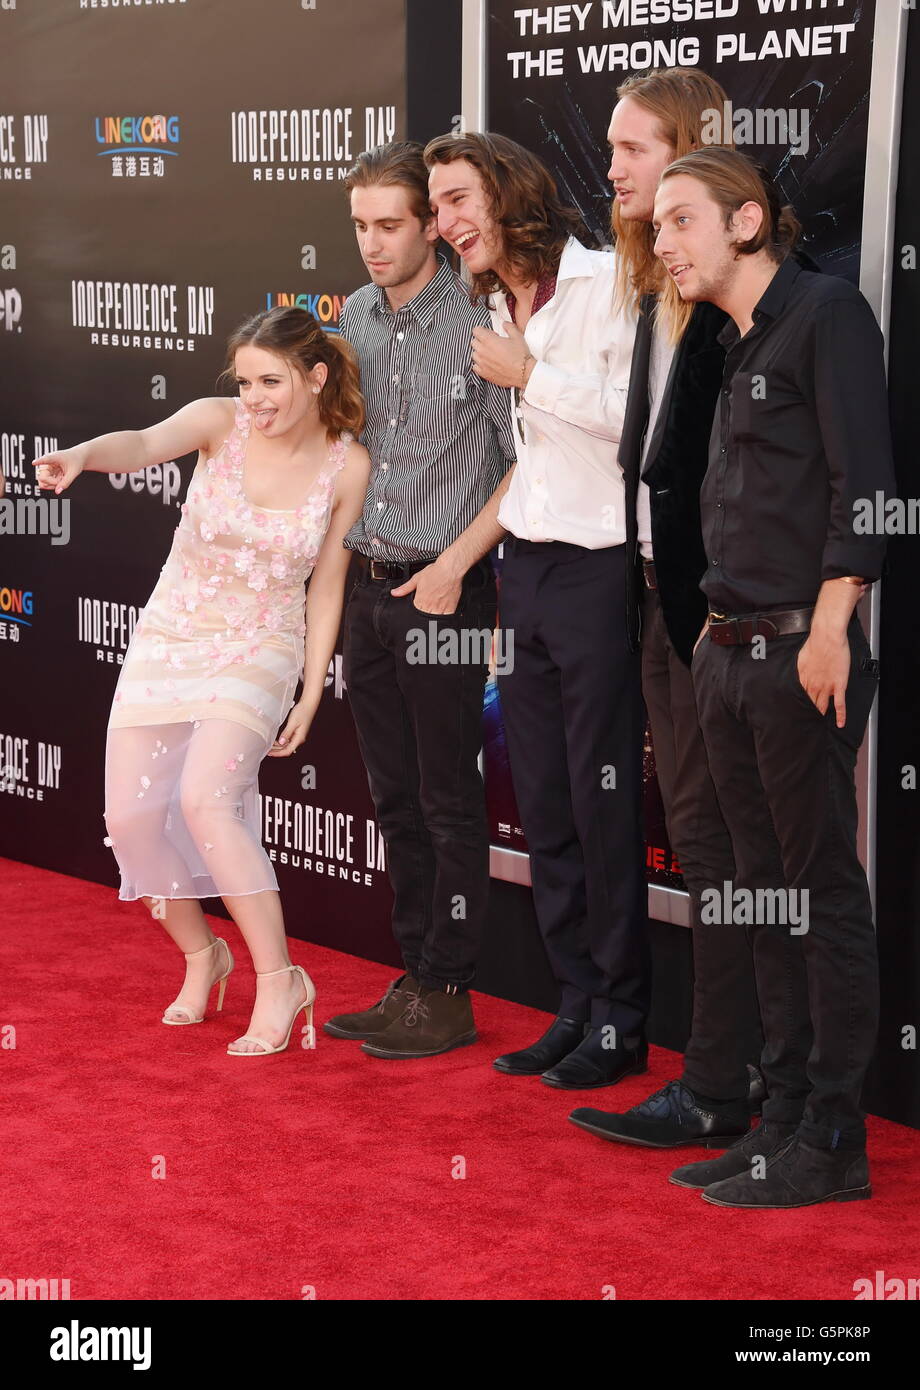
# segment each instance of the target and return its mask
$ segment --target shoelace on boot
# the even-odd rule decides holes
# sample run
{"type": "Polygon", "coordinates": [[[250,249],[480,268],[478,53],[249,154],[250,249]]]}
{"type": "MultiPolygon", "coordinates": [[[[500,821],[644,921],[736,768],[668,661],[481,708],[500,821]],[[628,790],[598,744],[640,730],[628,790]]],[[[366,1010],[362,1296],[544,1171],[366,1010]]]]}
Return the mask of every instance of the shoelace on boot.
{"type": "MultiPolygon", "coordinates": [[[[729,1147],[734,1150],[741,1150],[746,1153],[757,1154],[761,1152],[765,1143],[769,1143],[774,1136],[770,1121],[762,1121],[760,1125],[754,1127],[734,1141],[729,1147]]],[[[781,1142],[779,1148],[766,1158],[769,1164],[784,1152],[795,1137],[793,1135],[781,1142]]]]}
{"type": "Polygon", "coordinates": [[[375,1007],[377,1012],[383,1013],[389,1000],[396,990],[396,985],[391,983],[385,994],[375,1007]]]}
{"type": "Polygon", "coordinates": [[[419,1021],[419,1015],[426,1020],[429,1018],[429,1010],[427,1006],[422,1000],[420,993],[409,992],[407,996],[409,1002],[402,1020],[409,1026],[415,1026],[419,1021]]]}
{"type": "Polygon", "coordinates": [[[794,1161],[799,1149],[799,1141],[797,1135],[793,1135],[782,1141],[772,1154],[767,1157],[767,1165],[771,1166],[775,1163],[782,1167],[787,1166],[790,1159],[794,1161]]]}

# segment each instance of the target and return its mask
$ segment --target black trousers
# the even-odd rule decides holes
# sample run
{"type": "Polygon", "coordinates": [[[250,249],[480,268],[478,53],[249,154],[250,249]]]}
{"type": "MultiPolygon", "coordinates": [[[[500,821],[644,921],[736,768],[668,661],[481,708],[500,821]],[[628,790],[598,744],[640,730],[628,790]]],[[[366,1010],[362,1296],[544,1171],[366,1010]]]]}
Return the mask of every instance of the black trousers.
{"type": "Polygon", "coordinates": [[[802,1139],[818,1148],[862,1149],[866,1141],[860,1094],[879,1026],[877,958],[867,881],[857,854],[857,812],[854,767],[876,689],[876,674],[863,666],[870,649],[857,619],[849,628],[851,659],[844,728],[837,729],[833,706],[821,717],[800,684],[795,661],[808,634],[790,634],[765,642],[761,659],[754,658],[751,646],[718,647],[705,638],[693,659],[692,673],[711,774],[732,839],[736,870],[732,889],[792,889],[798,892],[798,927],[767,922],[762,908],[750,931],[765,1040],[762,1061],[768,1092],[763,1118],[797,1125],[802,1139]],[[803,892],[807,892],[807,931],[802,911],[803,892]]]}
{"type": "Polygon", "coordinates": [[[735,879],[735,871],[731,840],[716,798],[700,726],[690,670],[676,653],[669,638],[659,595],[646,587],[643,602],[642,685],[652,733],[658,784],[661,792],[669,841],[678,857],[691,902],[694,972],[693,1016],[682,1078],[688,1087],[707,1098],[730,1100],[746,1098],[749,1087],[747,1064],[759,1062],[763,1042],[750,940],[743,925],[710,924],[701,918],[701,894],[707,889],[735,879]]]}
{"type": "Polygon", "coordinates": [[[415,608],[412,595],[394,599],[389,591],[400,584],[374,582],[361,575],[345,606],[344,673],[359,743],[388,858],[389,877],[394,891],[393,928],[406,970],[426,986],[459,992],[472,981],[486,915],[489,878],[489,839],[482,778],[479,769],[482,712],[490,640],[496,617],[496,587],[490,564],[484,560],[467,574],[455,614],[431,616],[415,608]]]}
{"type": "Polygon", "coordinates": [[[506,543],[501,586],[501,621],[514,661],[498,681],[515,792],[530,855],[535,910],[550,962],[561,989],[560,1015],[600,1026],[613,1024],[619,1037],[639,1034],[648,1013],[650,986],[641,818],[643,713],[638,654],[629,652],[625,628],[625,546],[595,550],[558,542],[537,543],[515,540],[506,543]]]}

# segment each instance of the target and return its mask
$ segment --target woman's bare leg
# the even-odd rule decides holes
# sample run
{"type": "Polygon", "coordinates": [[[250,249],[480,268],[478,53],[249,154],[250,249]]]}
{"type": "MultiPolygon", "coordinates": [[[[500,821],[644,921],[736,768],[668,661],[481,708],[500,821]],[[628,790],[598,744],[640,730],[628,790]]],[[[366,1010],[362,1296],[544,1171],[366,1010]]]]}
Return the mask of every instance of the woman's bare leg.
{"type": "MultiPolygon", "coordinates": [[[[186,893],[192,888],[188,867],[166,833],[171,799],[183,764],[191,730],[182,724],[109,729],[106,758],[106,824],[127,892],[134,893],[153,882],[186,893]]],[[[215,940],[197,899],[180,897],[166,899],[144,895],[140,899],[182,952],[191,954],[211,945],[215,940]]],[[[203,1015],[213,982],[226,970],[227,956],[221,947],[186,962],[185,980],[176,1002],[186,1006],[196,1018],[203,1015]]],[[[188,1022],[184,1014],[170,1007],[165,1017],[188,1022]]]]}
{"type": "MultiPolygon", "coordinates": [[[[181,804],[185,823],[226,906],[247,943],[256,973],[271,976],[257,981],[256,1002],[248,1031],[275,1046],[284,1041],[295,1007],[306,999],[303,981],[294,971],[275,975],[290,964],[279,893],[273,871],[258,833],[258,825],[247,815],[265,748],[263,738],[231,720],[202,720],[191,737],[182,772],[181,804]]],[[[257,1044],[241,1043],[235,1050],[258,1053],[266,1050],[257,1044]]]]}
{"type": "MultiPolygon", "coordinates": [[[[145,896],[142,900],[154,919],[160,923],[181,951],[186,954],[200,952],[217,941],[197,900],[151,898],[145,896]]],[[[225,973],[228,962],[227,953],[221,946],[185,962],[186,970],[184,983],[173,1005],[165,1011],[165,1017],[181,1022],[187,1021],[185,1014],[176,1008],[180,1004],[188,1008],[196,1018],[204,1015],[213,984],[225,973]]]]}

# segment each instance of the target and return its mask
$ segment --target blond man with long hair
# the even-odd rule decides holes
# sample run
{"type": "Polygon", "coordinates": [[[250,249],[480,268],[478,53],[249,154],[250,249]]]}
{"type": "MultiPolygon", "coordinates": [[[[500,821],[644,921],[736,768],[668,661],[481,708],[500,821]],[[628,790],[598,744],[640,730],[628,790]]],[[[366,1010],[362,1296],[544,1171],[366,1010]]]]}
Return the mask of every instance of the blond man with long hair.
{"type": "Polygon", "coordinates": [[[574,1123],[609,1140],[652,1147],[728,1143],[746,1131],[762,1085],[752,1065],[760,1060],[761,1034],[751,954],[743,928],[701,922],[701,897],[706,888],[732,878],[734,866],[730,839],[716,798],[698,720],[688,663],[707,608],[698,584],[705,569],[698,501],[724,354],[716,338],[727,318],[715,305],[685,303],[654,252],[653,205],[660,176],[672,160],[701,145],[706,111],[722,112],[726,94],[715,80],[700,70],[677,68],[631,77],[620,86],[608,133],[619,296],[640,309],[627,413],[618,457],[637,499],[638,543],[642,559],[642,679],[669,839],[679,859],[691,901],[695,979],[692,1029],[681,1076],[623,1115],[579,1108],[571,1117],[574,1123]]]}

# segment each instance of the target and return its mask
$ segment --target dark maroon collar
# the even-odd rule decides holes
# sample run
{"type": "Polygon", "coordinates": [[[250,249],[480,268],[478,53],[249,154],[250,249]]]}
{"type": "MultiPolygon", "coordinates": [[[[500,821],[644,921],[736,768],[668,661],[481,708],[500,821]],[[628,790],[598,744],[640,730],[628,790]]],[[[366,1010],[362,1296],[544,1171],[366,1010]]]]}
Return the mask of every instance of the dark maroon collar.
{"type": "MultiPolygon", "coordinates": [[[[557,272],[548,272],[541,276],[538,282],[531,312],[531,317],[554,296],[557,285],[557,272]]],[[[517,299],[509,291],[506,295],[506,302],[513,323],[517,299]]]]}

